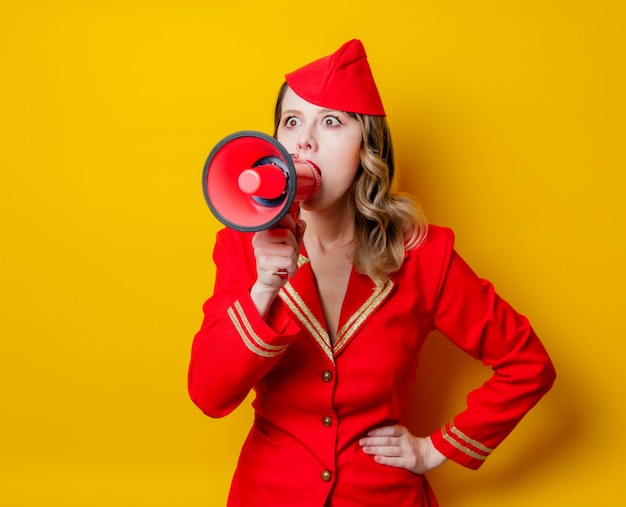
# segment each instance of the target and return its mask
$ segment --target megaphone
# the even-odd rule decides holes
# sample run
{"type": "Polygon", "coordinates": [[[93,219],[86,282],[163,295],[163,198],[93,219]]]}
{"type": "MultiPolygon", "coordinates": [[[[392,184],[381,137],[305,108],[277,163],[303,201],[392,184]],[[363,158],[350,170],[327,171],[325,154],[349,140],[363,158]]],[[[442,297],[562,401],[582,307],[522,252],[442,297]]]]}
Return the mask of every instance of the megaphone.
{"type": "Polygon", "coordinates": [[[244,232],[254,232],[268,229],[277,224],[287,214],[296,214],[300,203],[313,197],[319,188],[321,179],[320,170],[312,161],[295,159],[275,138],[261,132],[253,131],[241,131],[230,135],[221,140],[210,153],[204,167],[202,184],[205,199],[214,216],[227,227],[244,232]]]}

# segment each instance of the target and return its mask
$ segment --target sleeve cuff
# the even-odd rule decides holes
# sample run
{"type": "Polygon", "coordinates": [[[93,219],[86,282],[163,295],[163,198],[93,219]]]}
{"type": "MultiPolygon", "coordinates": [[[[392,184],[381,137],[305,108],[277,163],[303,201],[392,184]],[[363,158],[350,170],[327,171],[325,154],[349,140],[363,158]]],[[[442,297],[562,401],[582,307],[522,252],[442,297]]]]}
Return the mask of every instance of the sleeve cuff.
{"type": "Polygon", "coordinates": [[[484,462],[494,449],[490,448],[466,435],[452,423],[448,422],[443,426],[431,435],[432,442],[436,449],[450,459],[468,468],[476,470],[481,467],[484,462]]]}
{"type": "Polygon", "coordinates": [[[278,356],[285,352],[294,337],[292,333],[278,333],[269,326],[259,315],[250,298],[242,297],[234,302],[226,311],[237,333],[245,345],[250,351],[259,356],[269,358],[278,356]]]}

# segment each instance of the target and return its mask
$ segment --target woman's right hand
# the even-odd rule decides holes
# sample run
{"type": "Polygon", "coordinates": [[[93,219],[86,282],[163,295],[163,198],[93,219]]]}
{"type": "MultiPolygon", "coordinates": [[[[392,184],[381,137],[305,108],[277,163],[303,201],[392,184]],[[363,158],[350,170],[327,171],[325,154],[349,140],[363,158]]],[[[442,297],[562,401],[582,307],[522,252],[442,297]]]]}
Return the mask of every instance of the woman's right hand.
{"type": "Polygon", "coordinates": [[[298,261],[301,243],[305,228],[305,222],[301,220],[295,221],[292,216],[287,215],[273,228],[257,232],[253,235],[252,243],[256,260],[257,274],[257,279],[251,290],[251,297],[261,316],[265,316],[273,300],[289,278],[293,277],[298,267],[298,261]],[[286,275],[278,274],[283,271],[286,275]]]}

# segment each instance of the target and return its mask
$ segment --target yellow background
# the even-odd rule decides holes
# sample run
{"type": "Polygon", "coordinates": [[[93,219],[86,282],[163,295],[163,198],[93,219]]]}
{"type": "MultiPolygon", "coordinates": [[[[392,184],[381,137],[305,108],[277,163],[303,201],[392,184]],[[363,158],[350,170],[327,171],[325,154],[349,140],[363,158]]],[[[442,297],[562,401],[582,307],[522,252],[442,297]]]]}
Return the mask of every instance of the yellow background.
{"type": "MultiPolygon", "coordinates": [[[[480,275],[492,280],[505,298],[530,317],[557,365],[558,383],[477,473],[449,463],[429,475],[443,506],[624,505],[624,427],[625,283],[625,39],[626,12],[621,1],[407,1],[317,0],[313,2],[263,1],[0,1],[0,209],[2,246],[0,252],[0,506],[224,506],[230,479],[251,415],[248,403],[223,421],[206,419],[186,397],[186,370],[192,336],[201,322],[201,303],[210,295],[214,271],[210,257],[217,224],[201,196],[201,171],[208,152],[223,136],[244,128],[270,132],[273,102],[284,73],[331,52],[352,37],[363,39],[388,112],[397,152],[400,188],[418,195],[431,222],[454,228],[458,249],[480,275]]],[[[430,432],[462,407],[465,393],[486,374],[436,335],[427,347],[412,410],[412,428],[430,432]]]]}

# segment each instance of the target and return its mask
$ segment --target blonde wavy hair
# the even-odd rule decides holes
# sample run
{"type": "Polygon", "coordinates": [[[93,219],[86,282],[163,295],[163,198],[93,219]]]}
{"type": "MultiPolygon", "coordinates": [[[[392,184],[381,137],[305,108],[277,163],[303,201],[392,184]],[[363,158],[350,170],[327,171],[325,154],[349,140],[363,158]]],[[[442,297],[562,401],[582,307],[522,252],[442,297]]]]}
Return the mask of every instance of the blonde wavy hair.
{"type": "MultiPolygon", "coordinates": [[[[395,168],[390,131],[385,117],[350,113],[346,114],[360,122],[363,132],[360,155],[360,166],[349,195],[350,203],[355,211],[355,235],[353,248],[352,261],[359,272],[364,273],[375,279],[386,278],[401,267],[407,250],[418,247],[425,239],[427,232],[427,222],[417,203],[407,194],[391,192],[395,168]]],[[[276,137],[282,114],[282,102],[288,86],[284,83],[279,92],[274,111],[274,137],[276,137]]]]}

